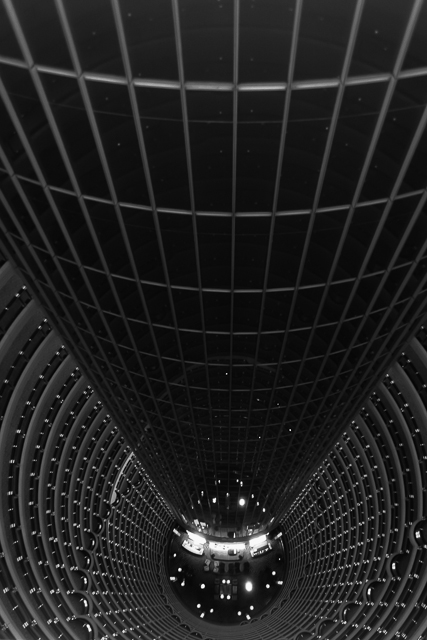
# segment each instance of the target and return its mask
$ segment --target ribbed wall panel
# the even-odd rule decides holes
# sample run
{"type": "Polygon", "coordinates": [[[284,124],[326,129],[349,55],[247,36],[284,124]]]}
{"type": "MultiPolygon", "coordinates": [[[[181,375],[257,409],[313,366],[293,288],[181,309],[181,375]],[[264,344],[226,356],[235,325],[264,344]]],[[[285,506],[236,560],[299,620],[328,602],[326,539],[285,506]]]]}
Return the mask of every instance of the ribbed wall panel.
{"type": "Polygon", "coordinates": [[[273,517],[280,520],[374,387],[427,316],[427,174],[426,48],[427,14],[423,0],[271,0],[267,2],[195,0],[54,0],[35,6],[31,0],[1,0],[0,15],[0,247],[21,274],[175,514],[190,527],[205,521],[205,533],[222,537],[271,527],[273,517]]]}
{"type": "Polygon", "coordinates": [[[231,627],[216,627],[192,616],[176,598],[167,580],[165,546],[174,517],[112,422],[100,400],[24,288],[7,263],[0,269],[0,296],[5,302],[1,323],[1,422],[0,439],[1,469],[0,534],[1,624],[0,638],[4,640],[68,640],[125,638],[174,640],[196,638],[220,640],[305,640],[309,638],[369,640],[386,637],[420,638],[427,628],[427,333],[422,328],[366,402],[363,409],[310,480],[281,523],[289,550],[289,566],[286,581],[276,601],[260,618],[231,627]]]}

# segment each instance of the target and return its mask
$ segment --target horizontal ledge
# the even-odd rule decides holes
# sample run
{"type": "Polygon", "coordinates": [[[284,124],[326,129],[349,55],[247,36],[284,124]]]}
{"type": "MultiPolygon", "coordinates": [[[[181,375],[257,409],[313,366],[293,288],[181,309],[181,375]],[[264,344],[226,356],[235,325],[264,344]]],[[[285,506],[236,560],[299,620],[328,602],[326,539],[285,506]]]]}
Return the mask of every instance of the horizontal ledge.
{"type": "MultiPolygon", "coordinates": [[[[121,201],[117,201],[88,194],[79,194],[72,190],[52,185],[43,185],[38,180],[19,174],[13,174],[19,181],[38,185],[51,191],[93,202],[151,213],[153,208],[144,204],[121,201]]],[[[315,209],[306,208],[300,209],[279,210],[274,212],[275,217],[306,215],[314,213],[324,213],[341,211],[346,212],[352,207],[359,208],[387,204],[390,200],[389,196],[385,197],[353,203],[349,202],[336,205],[319,207],[315,209]]],[[[154,209],[160,213],[204,217],[240,217],[256,218],[259,217],[270,217],[274,214],[271,210],[255,211],[240,211],[236,212],[226,211],[219,211],[174,209],[170,207],[158,207],[154,209]]],[[[395,196],[392,201],[419,196],[425,193],[426,189],[418,189],[412,191],[401,193],[395,196]]],[[[0,174],[9,175],[9,172],[0,166],[0,174]]]]}
{"type": "MultiPolygon", "coordinates": [[[[185,81],[183,85],[179,80],[134,77],[130,82],[135,86],[141,87],[179,90],[183,87],[190,91],[242,91],[285,91],[289,85],[286,81],[268,82],[239,83],[216,81],[185,81]]],[[[84,71],[80,76],[75,70],[39,64],[29,65],[25,60],[8,56],[0,55],[0,64],[21,68],[34,69],[40,73],[66,77],[82,77],[87,81],[126,85],[130,83],[128,77],[90,71],[84,71]]],[[[339,86],[342,82],[347,85],[361,85],[388,81],[393,77],[391,73],[374,73],[365,75],[347,77],[343,82],[341,77],[297,80],[290,85],[292,90],[319,89],[339,86]]],[[[425,76],[427,72],[427,67],[418,67],[410,69],[401,70],[397,76],[397,79],[425,76]]]]}

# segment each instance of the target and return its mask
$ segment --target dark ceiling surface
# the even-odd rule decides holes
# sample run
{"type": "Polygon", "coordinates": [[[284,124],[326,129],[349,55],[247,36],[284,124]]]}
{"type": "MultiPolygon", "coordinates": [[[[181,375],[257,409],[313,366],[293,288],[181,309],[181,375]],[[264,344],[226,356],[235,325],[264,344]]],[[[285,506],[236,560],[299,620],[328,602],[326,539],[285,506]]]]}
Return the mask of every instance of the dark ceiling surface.
{"type": "Polygon", "coordinates": [[[246,525],[268,526],[273,518],[279,518],[350,421],[373,386],[423,319],[426,306],[427,55],[425,45],[427,6],[420,0],[304,0],[176,0],[4,1],[0,6],[0,199],[1,249],[16,264],[109,408],[143,464],[177,514],[212,523],[212,513],[223,527],[245,533],[246,525]]]}

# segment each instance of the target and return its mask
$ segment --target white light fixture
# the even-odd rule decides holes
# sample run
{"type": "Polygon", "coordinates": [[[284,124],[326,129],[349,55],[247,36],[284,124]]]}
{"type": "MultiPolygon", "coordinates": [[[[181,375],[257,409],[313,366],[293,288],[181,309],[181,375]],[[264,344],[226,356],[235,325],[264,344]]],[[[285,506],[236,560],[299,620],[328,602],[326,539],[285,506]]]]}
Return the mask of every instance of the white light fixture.
{"type": "Polygon", "coordinates": [[[205,589],[205,585],[203,582],[200,586],[201,589],[205,589]]]}
{"type": "Polygon", "coordinates": [[[266,535],[262,535],[252,539],[249,541],[249,545],[253,547],[253,546],[257,546],[261,544],[267,540],[266,535]]]}
{"type": "Polygon", "coordinates": [[[202,544],[206,543],[206,539],[204,537],[189,531],[187,531],[188,535],[190,539],[197,543],[202,544]]]}
{"type": "Polygon", "coordinates": [[[209,541],[208,543],[211,551],[215,552],[218,550],[225,552],[229,550],[230,549],[237,551],[239,551],[245,549],[245,543],[229,543],[219,544],[215,542],[209,541]]]}
{"type": "Polygon", "coordinates": [[[246,502],[245,499],[241,498],[239,500],[239,504],[240,506],[244,506],[246,502]]]}
{"type": "Polygon", "coordinates": [[[251,592],[253,588],[252,582],[251,581],[247,581],[245,584],[245,587],[246,591],[251,592]]]}

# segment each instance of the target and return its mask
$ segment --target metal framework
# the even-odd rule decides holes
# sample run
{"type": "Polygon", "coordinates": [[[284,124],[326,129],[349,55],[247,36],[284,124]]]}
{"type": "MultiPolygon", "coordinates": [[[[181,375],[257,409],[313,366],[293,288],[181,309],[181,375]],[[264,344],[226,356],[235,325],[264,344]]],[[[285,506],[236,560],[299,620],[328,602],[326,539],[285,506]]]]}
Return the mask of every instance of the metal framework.
{"type": "MultiPolygon", "coordinates": [[[[184,605],[170,581],[168,558],[175,517],[130,449],[103,403],[10,264],[0,264],[0,489],[0,640],[153,640],[267,640],[352,639],[375,640],[380,636],[413,638],[425,636],[427,628],[427,328],[422,327],[371,394],[354,420],[313,474],[279,525],[289,553],[275,596],[264,611],[252,611],[251,604],[264,597],[267,588],[261,580],[245,605],[228,603],[228,624],[219,624],[210,613],[219,606],[214,597],[205,612],[198,608],[199,584],[193,584],[194,600],[184,605]],[[245,606],[249,616],[239,616],[239,606],[245,606]]],[[[269,571],[269,582],[278,579],[269,571]]]]}
{"type": "Polygon", "coordinates": [[[191,0],[143,2],[55,0],[36,10],[32,3],[4,0],[0,7],[0,201],[1,249],[17,266],[176,515],[205,522],[218,534],[269,526],[273,518],[280,519],[426,315],[426,187],[427,61],[424,46],[427,10],[422,0],[382,2],[358,1],[205,2],[202,9],[191,0]],[[242,496],[247,501],[243,509],[235,507],[242,496]]]}

